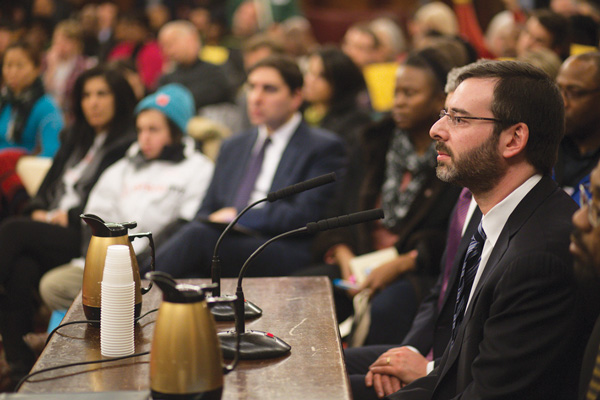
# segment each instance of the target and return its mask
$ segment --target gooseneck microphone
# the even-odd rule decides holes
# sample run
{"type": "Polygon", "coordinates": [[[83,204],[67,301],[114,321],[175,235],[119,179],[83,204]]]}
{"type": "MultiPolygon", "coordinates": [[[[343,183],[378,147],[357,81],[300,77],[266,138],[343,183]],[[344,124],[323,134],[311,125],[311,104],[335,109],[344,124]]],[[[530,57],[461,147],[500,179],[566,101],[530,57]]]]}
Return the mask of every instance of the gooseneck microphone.
{"type": "Polygon", "coordinates": [[[271,333],[261,331],[245,330],[245,321],[243,317],[245,300],[242,285],[243,278],[250,264],[263,250],[267,246],[274,241],[303,232],[312,233],[356,224],[384,218],[383,209],[374,209],[309,223],[304,227],[283,233],[267,241],[254,251],[247,259],[239,272],[236,293],[237,298],[234,303],[234,309],[237,316],[234,331],[219,332],[218,336],[221,342],[221,346],[224,358],[232,359],[235,355],[239,339],[239,359],[264,359],[278,357],[286,354],[291,350],[291,346],[271,333]]]}
{"type": "MultiPolygon", "coordinates": [[[[270,193],[264,198],[250,204],[246,207],[228,224],[219,237],[215,245],[211,265],[211,275],[212,283],[217,285],[213,292],[213,296],[217,297],[221,296],[220,286],[221,276],[221,262],[218,254],[218,250],[224,237],[247,211],[257,205],[266,201],[273,202],[320,186],[336,181],[336,174],[332,172],[281,189],[270,193]]],[[[234,311],[230,304],[226,303],[217,303],[210,309],[215,319],[219,321],[229,321],[234,320],[234,311]]],[[[254,304],[246,301],[244,307],[244,314],[243,318],[253,319],[258,317],[262,314],[262,310],[254,304]]]]}

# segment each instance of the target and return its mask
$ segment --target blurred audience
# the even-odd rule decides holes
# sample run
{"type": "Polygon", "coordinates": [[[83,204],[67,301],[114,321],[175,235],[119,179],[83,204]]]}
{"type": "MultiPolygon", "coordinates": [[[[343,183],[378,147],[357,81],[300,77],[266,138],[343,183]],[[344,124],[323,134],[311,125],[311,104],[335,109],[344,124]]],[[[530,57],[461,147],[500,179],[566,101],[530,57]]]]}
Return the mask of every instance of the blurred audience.
{"type": "Polygon", "coordinates": [[[33,294],[37,288],[41,274],[80,255],[80,241],[81,221],[79,216],[83,211],[91,189],[103,170],[123,156],[126,150],[135,138],[133,127],[134,94],[124,77],[112,70],[96,67],[81,74],[75,84],[73,92],[74,121],[71,127],[63,132],[63,140],[52,165],[38,192],[25,211],[26,216],[18,216],[7,219],[0,225],[0,256],[3,261],[0,268],[0,328],[6,356],[10,368],[7,372],[15,383],[30,370],[35,360],[34,352],[23,342],[23,336],[33,330],[33,317],[39,304],[33,294]]]}
{"type": "Polygon", "coordinates": [[[164,58],[161,49],[153,36],[147,16],[139,12],[137,13],[127,13],[119,15],[116,26],[114,36],[117,42],[108,55],[108,61],[120,59],[124,59],[132,61],[136,67],[145,86],[147,91],[153,91],[157,86],[157,81],[161,77],[163,70],[164,58]]]}
{"type": "Polygon", "coordinates": [[[63,126],[62,113],[50,95],[46,94],[41,77],[41,55],[26,42],[17,42],[8,46],[5,52],[2,73],[5,84],[0,91],[0,149],[17,148],[27,153],[48,157],[52,157],[60,146],[59,133],[63,126]]]}
{"type": "Polygon", "coordinates": [[[72,20],[64,20],[57,25],[54,32],[51,46],[46,53],[45,58],[45,69],[43,72],[43,80],[46,91],[52,96],[61,108],[65,116],[66,120],[70,120],[72,109],[70,102],[72,98],[71,93],[76,79],[81,73],[95,65],[96,61],[83,55],[83,40],[82,33],[79,22],[72,20]]]}
{"type": "Polygon", "coordinates": [[[307,104],[304,115],[305,120],[310,124],[335,132],[343,138],[351,149],[357,144],[359,136],[363,129],[371,120],[368,112],[360,108],[358,97],[366,95],[366,84],[361,71],[355,63],[346,54],[336,47],[330,46],[318,49],[308,58],[308,68],[304,75],[304,85],[303,89],[304,99],[307,104]]]}
{"type": "MultiPolygon", "coordinates": [[[[156,253],[156,268],[179,278],[188,277],[207,277],[211,275],[210,255],[225,223],[229,223],[246,206],[266,196],[269,192],[331,172],[344,173],[346,157],[343,141],[333,133],[310,127],[303,121],[299,111],[302,101],[302,74],[294,60],[283,56],[271,56],[253,65],[248,72],[248,115],[255,128],[234,136],[223,142],[216,164],[212,180],[203,202],[195,218],[181,229],[156,253]]],[[[256,248],[272,237],[323,217],[326,205],[336,185],[325,185],[275,202],[251,209],[238,221],[239,234],[226,236],[221,244],[222,277],[236,277],[244,261],[256,248]]],[[[304,267],[309,261],[312,235],[300,235],[273,243],[256,258],[261,268],[248,269],[248,276],[282,276],[304,267]]]]}
{"type": "Polygon", "coordinates": [[[408,28],[411,38],[413,48],[421,48],[421,40],[427,36],[432,31],[443,35],[454,36],[458,35],[458,20],[453,10],[446,4],[438,1],[434,1],[418,8],[413,17],[408,23],[408,28]]]}
{"type": "Polygon", "coordinates": [[[408,50],[408,44],[404,34],[401,28],[393,19],[386,17],[380,17],[370,21],[370,27],[378,38],[380,43],[378,59],[379,62],[391,62],[398,61],[401,55],[402,55],[408,50]]]}
{"type": "Polygon", "coordinates": [[[521,32],[517,40],[516,51],[517,56],[523,55],[526,51],[542,47],[547,48],[553,51],[563,60],[568,57],[570,50],[570,45],[569,22],[566,17],[546,9],[540,9],[532,12],[521,32]]]}
{"type": "Polygon", "coordinates": [[[199,56],[202,45],[199,34],[195,26],[189,21],[180,20],[167,23],[159,31],[159,40],[160,46],[169,63],[168,68],[169,72],[160,77],[158,84],[162,86],[169,83],[180,83],[193,93],[195,106],[199,109],[207,105],[233,101],[234,94],[229,82],[223,71],[219,66],[200,60],[199,56]]]}
{"type": "MultiPolygon", "coordinates": [[[[186,127],[195,110],[191,93],[181,85],[170,84],[160,88],[153,94],[143,99],[135,108],[137,133],[137,141],[130,146],[125,156],[104,171],[91,191],[84,212],[96,215],[108,222],[136,221],[138,226],[128,233],[152,232],[157,248],[182,225],[193,218],[201,203],[213,172],[213,163],[195,149],[195,141],[186,134],[186,127]]],[[[78,258],[65,265],[52,269],[43,276],[40,282],[40,296],[51,309],[67,309],[81,289],[85,258],[78,258]]],[[[136,240],[131,243],[138,258],[142,260],[144,251],[148,251],[148,241],[136,240]]],[[[86,255],[90,237],[89,230],[85,229],[82,239],[82,256],[86,255]]]]}
{"type": "Polygon", "coordinates": [[[590,173],[600,159],[600,53],[594,52],[571,56],[564,62],[556,79],[557,84],[562,94],[565,108],[565,136],[562,140],[559,149],[559,155],[554,170],[555,179],[559,185],[579,203],[581,199],[580,184],[585,185],[589,183],[590,173]]]}
{"type": "MultiPolygon", "coordinates": [[[[340,215],[381,206],[386,216],[383,221],[323,233],[314,242],[316,258],[323,264],[303,272],[352,281],[354,274],[350,264],[356,256],[395,248],[397,253],[381,264],[373,265],[365,280],[359,283],[358,290],[367,290],[371,296],[368,322],[362,332],[353,331],[352,345],[399,343],[409,330],[419,302],[439,273],[439,263],[445,243],[444,239],[450,213],[460,189],[442,182],[435,176],[436,152],[434,143],[429,136],[429,129],[438,118],[445,101],[444,87],[451,64],[442,54],[432,48],[410,54],[397,70],[393,114],[365,130],[353,153],[348,173],[334,201],[332,215],[340,215]]],[[[354,311],[350,298],[342,291],[335,289],[338,320],[342,321],[354,311]]],[[[357,313],[355,324],[360,325],[357,313]]]]}
{"type": "Polygon", "coordinates": [[[379,38],[367,22],[352,25],[345,33],[342,43],[341,48],[355,63],[361,69],[368,65],[378,61],[378,55],[381,44],[379,38]]]}

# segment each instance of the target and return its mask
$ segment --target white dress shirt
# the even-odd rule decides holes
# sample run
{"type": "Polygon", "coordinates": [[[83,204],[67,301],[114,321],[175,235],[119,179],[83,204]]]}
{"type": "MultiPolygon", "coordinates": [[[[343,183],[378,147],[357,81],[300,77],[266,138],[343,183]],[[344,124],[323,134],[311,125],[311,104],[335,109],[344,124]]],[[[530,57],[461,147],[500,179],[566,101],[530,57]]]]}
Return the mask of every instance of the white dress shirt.
{"type": "MultiPolygon", "coordinates": [[[[264,125],[258,126],[258,136],[252,150],[252,154],[256,154],[261,148],[268,136],[272,142],[265,150],[263,162],[260,172],[256,180],[254,188],[251,194],[249,204],[259,200],[265,198],[270,191],[273,179],[283,154],[291,138],[298,127],[302,120],[301,114],[297,111],[288,121],[270,135],[267,134],[267,129],[264,125]]],[[[264,202],[257,206],[264,206],[264,202]]]]}
{"type": "Polygon", "coordinates": [[[485,214],[482,218],[482,226],[486,235],[486,239],[483,248],[480,262],[471,290],[465,312],[467,311],[476,287],[486,266],[487,262],[502,231],[508,219],[514,210],[522,200],[541,179],[542,175],[536,174],[531,177],[485,214]]]}

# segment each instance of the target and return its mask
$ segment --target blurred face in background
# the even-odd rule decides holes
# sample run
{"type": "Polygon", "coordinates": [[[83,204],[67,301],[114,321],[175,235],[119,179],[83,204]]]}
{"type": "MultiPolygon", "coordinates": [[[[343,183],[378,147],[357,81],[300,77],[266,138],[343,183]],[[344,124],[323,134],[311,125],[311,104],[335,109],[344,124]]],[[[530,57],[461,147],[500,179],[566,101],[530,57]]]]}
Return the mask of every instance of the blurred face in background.
{"type": "Polygon", "coordinates": [[[63,32],[59,30],[56,30],[53,36],[52,43],[52,47],[60,60],[68,60],[73,57],[81,53],[81,47],[78,41],[70,38],[63,32]]]}
{"type": "MultiPolygon", "coordinates": [[[[590,187],[591,197],[588,201],[587,205],[582,204],[581,208],[575,212],[572,218],[574,227],[574,231],[571,237],[570,251],[574,257],[574,266],[576,274],[581,281],[587,284],[591,282],[598,282],[598,277],[600,277],[600,225],[598,225],[598,211],[600,207],[600,167],[597,165],[590,175],[590,187]]],[[[597,287],[595,292],[598,293],[597,287]]]]}
{"type": "Polygon", "coordinates": [[[534,50],[541,47],[553,50],[552,46],[554,39],[552,34],[534,17],[530,17],[526,23],[518,38],[516,51],[518,55],[523,55],[529,50],[534,50]]]}
{"type": "Polygon", "coordinates": [[[109,85],[103,77],[98,76],[89,78],[84,84],[82,95],[81,105],[84,116],[90,126],[94,129],[96,133],[101,133],[107,130],[115,114],[115,99],[109,85]]]}
{"type": "Polygon", "coordinates": [[[162,152],[164,147],[172,144],[172,137],[166,116],[158,110],[154,109],[148,109],[140,112],[137,117],[136,123],[138,143],[143,154],[146,159],[156,159],[162,152]]]}
{"type": "Polygon", "coordinates": [[[3,79],[7,86],[17,95],[30,86],[35,80],[39,76],[40,70],[35,64],[26,51],[20,48],[11,48],[6,51],[2,67],[3,79]]]}
{"type": "Polygon", "coordinates": [[[369,64],[376,62],[378,55],[375,40],[371,35],[358,29],[354,29],[350,28],[345,34],[342,46],[342,50],[361,68],[362,68],[369,64]]]}
{"type": "Polygon", "coordinates": [[[434,79],[428,70],[406,65],[402,65],[398,68],[392,114],[397,127],[408,131],[425,129],[428,133],[429,128],[433,125],[438,118],[440,110],[444,108],[445,96],[435,88],[434,79]]]}
{"type": "Polygon", "coordinates": [[[329,104],[333,95],[332,90],[333,90],[330,84],[324,76],[324,68],[322,59],[318,55],[314,55],[309,58],[308,68],[306,73],[304,76],[304,88],[303,86],[304,99],[310,103],[323,104],[329,104]]]}
{"type": "Polygon", "coordinates": [[[159,34],[159,44],[163,53],[169,61],[181,64],[191,64],[199,59],[199,52],[201,48],[200,39],[197,35],[180,30],[176,28],[169,28],[161,30],[159,34]]]}
{"type": "Polygon", "coordinates": [[[576,142],[584,139],[590,135],[596,135],[600,128],[600,83],[597,77],[598,72],[596,65],[593,61],[586,61],[580,59],[576,56],[568,59],[562,65],[556,80],[558,86],[561,91],[565,107],[566,135],[572,137],[576,142]]]}
{"type": "Polygon", "coordinates": [[[248,114],[251,123],[255,125],[265,125],[269,133],[273,132],[287,122],[291,117],[300,107],[302,100],[302,94],[300,90],[292,92],[285,82],[277,69],[270,67],[260,67],[253,70],[249,75],[247,81],[247,92],[248,114]]]}

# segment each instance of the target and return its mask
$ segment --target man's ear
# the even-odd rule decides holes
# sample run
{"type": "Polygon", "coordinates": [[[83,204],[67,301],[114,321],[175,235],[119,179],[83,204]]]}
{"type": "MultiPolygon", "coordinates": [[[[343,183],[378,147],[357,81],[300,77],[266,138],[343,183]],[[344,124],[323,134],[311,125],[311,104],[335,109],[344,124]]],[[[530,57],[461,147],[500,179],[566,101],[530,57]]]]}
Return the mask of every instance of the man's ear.
{"type": "Polygon", "coordinates": [[[503,131],[500,135],[500,139],[499,143],[502,156],[507,159],[512,158],[520,154],[524,155],[529,136],[529,131],[528,126],[524,123],[520,122],[511,126],[503,131]]]}

